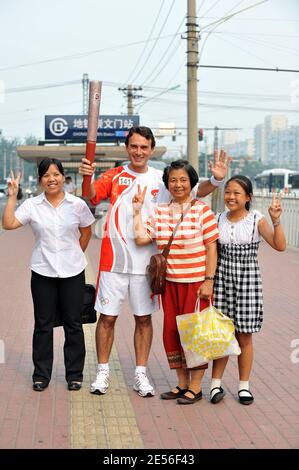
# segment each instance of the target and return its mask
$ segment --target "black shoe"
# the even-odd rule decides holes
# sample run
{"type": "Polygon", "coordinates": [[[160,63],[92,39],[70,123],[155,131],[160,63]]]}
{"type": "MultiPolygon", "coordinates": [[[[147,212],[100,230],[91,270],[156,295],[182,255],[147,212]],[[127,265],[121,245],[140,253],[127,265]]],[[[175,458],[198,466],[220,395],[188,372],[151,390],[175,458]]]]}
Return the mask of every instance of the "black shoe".
{"type": "Polygon", "coordinates": [[[218,390],[220,390],[214,394],[211,399],[210,398],[211,403],[216,404],[220,402],[224,397],[226,393],[225,392],[222,387],[214,387],[210,392],[211,395],[213,391],[217,389],[218,390]]]}
{"type": "Polygon", "coordinates": [[[68,383],[68,390],[71,391],[77,391],[81,389],[82,385],[82,383],[80,382],[74,381],[72,381],[68,383]]]}
{"type": "Polygon", "coordinates": [[[36,391],[40,391],[40,392],[44,390],[48,387],[48,383],[39,381],[35,381],[33,384],[33,390],[36,391]]]}
{"type": "Polygon", "coordinates": [[[249,405],[253,403],[254,399],[253,395],[252,394],[249,390],[245,389],[243,389],[238,391],[239,401],[241,404],[245,405],[249,405]],[[240,396],[240,392],[247,392],[251,395],[249,396],[240,396]]]}
{"type": "Polygon", "coordinates": [[[160,394],[160,398],[164,400],[169,400],[176,399],[183,396],[187,391],[189,389],[182,389],[182,388],[178,386],[174,387],[179,391],[177,392],[171,392],[173,391],[165,392],[160,394]]]}
{"type": "Polygon", "coordinates": [[[196,394],[191,390],[189,389],[187,389],[185,393],[190,392],[193,396],[193,398],[188,397],[185,395],[180,398],[177,399],[177,403],[183,405],[192,404],[202,399],[202,391],[196,394]]]}

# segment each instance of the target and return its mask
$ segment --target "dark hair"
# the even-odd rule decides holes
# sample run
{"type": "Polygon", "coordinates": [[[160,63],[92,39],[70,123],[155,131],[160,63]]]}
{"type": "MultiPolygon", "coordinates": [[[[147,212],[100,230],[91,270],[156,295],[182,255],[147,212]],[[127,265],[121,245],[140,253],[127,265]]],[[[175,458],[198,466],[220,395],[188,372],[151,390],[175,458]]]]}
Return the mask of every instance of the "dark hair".
{"type": "Polygon", "coordinates": [[[196,171],[190,163],[186,160],[179,159],[181,160],[172,161],[171,164],[164,168],[163,176],[162,178],[165,186],[168,190],[168,182],[171,171],[180,169],[184,169],[187,173],[189,177],[191,188],[191,189],[197,184],[198,180],[198,175],[196,171]]]}
{"type": "Polygon", "coordinates": [[[64,176],[64,170],[62,164],[58,159],[52,158],[45,158],[39,163],[38,168],[38,175],[39,181],[40,183],[41,179],[48,170],[51,164],[53,164],[57,166],[59,172],[64,176]]]}
{"type": "Polygon", "coordinates": [[[245,205],[246,210],[250,210],[251,201],[253,194],[253,188],[251,180],[247,177],[243,175],[233,175],[225,184],[224,190],[225,189],[226,189],[228,184],[232,181],[234,181],[238,183],[244,190],[246,194],[246,195],[250,197],[250,201],[247,201],[245,205]]]}
{"type": "Polygon", "coordinates": [[[134,135],[134,134],[138,134],[145,138],[146,139],[151,141],[151,148],[154,148],[156,144],[155,139],[153,133],[150,128],[149,128],[145,126],[139,126],[135,127],[131,127],[127,136],[126,137],[125,141],[125,145],[128,146],[130,137],[134,135]]]}

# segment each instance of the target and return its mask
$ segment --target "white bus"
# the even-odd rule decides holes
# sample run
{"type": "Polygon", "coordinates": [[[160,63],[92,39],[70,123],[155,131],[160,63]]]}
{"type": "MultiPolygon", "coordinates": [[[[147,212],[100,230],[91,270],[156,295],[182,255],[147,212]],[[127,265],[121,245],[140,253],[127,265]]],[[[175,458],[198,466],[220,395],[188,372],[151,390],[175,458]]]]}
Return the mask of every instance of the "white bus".
{"type": "Polygon", "coordinates": [[[255,176],[254,180],[255,182],[255,187],[257,191],[268,192],[276,191],[278,192],[282,191],[287,194],[291,194],[295,195],[299,197],[299,171],[290,170],[286,169],[280,169],[276,168],[274,169],[264,170],[263,172],[255,176]]]}

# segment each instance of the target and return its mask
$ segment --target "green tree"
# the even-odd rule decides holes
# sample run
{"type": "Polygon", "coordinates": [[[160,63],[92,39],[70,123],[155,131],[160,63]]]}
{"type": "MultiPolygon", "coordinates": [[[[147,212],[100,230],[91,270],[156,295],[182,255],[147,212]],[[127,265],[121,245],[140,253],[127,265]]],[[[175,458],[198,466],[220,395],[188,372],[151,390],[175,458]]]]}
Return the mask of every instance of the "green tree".
{"type": "Polygon", "coordinates": [[[4,182],[9,175],[11,168],[14,173],[21,171],[23,172],[22,179],[25,183],[28,179],[29,175],[33,175],[36,179],[36,164],[27,162],[20,159],[17,154],[17,146],[22,145],[37,145],[37,138],[31,135],[26,136],[23,140],[21,138],[17,137],[11,139],[7,139],[0,133],[0,181],[4,182]]]}
{"type": "MultiPolygon", "coordinates": [[[[35,180],[37,176],[36,164],[31,162],[28,162],[24,161],[23,168],[23,181],[27,182],[29,180],[29,176],[32,176],[35,180]]],[[[31,135],[29,135],[25,137],[23,146],[24,145],[33,146],[38,144],[38,140],[35,136],[31,135]]]]}

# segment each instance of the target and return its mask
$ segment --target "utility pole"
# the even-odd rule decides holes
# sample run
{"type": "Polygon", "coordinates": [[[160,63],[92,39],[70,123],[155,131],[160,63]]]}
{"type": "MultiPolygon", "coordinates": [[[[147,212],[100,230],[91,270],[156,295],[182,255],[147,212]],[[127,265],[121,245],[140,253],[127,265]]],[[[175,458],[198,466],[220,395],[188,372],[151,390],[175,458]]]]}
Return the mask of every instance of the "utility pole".
{"type": "MultiPolygon", "coordinates": [[[[218,151],[218,140],[219,142],[218,135],[218,131],[221,130],[221,131],[226,130],[242,130],[242,128],[225,127],[221,127],[219,128],[218,126],[214,126],[213,131],[214,129],[214,152],[217,151],[218,151]]],[[[207,130],[211,130],[211,128],[207,128],[207,130]]]]}
{"type": "Polygon", "coordinates": [[[124,92],[124,96],[127,97],[127,112],[128,116],[132,116],[134,113],[133,103],[133,99],[140,98],[143,96],[135,94],[135,92],[143,90],[142,89],[142,87],[133,87],[131,84],[127,86],[129,87],[122,88],[118,88],[119,91],[123,91],[124,92]]]}
{"type": "Polygon", "coordinates": [[[4,149],[4,153],[3,168],[3,180],[6,181],[7,175],[7,162],[6,149],[4,149]]]}
{"type": "Polygon", "coordinates": [[[89,86],[89,81],[88,74],[84,72],[82,81],[83,93],[83,108],[82,106],[83,115],[88,115],[88,104],[89,86]]]}
{"type": "MultiPolygon", "coordinates": [[[[223,196],[224,192],[224,188],[220,186],[214,191],[213,192],[211,198],[211,208],[215,213],[224,210],[223,196]]],[[[206,128],[206,130],[213,130],[214,132],[214,152],[219,150],[218,149],[218,131],[221,130],[240,130],[243,128],[236,128],[222,127],[214,126],[214,128],[206,128]]]]}
{"type": "Polygon", "coordinates": [[[216,125],[214,128],[214,152],[217,151],[218,151],[218,131],[219,129],[216,125]]]}
{"type": "Polygon", "coordinates": [[[10,159],[9,161],[10,173],[10,175],[13,170],[13,151],[10,151],[10,159]]]}
{"type": "Polygon", "coordinates": [[[242,130],[242,128],[225,127],[221,127],[215,126],[213,128],[205,127],[201,129],[204,131],[213,131],[214,133],[214,137],[213,148],[214,152],[217,151],[218,151],[219,140],[218,135],[218,131],[221,130],[221,131],[226,130],[242,130]]]}
{"type": "Polygon", "coordinates": [[[204,137],[205,151],[205,167],[204,174],[205,178],[208,178],[208,142],[207,137],[204,137]]]}
{"type": "Polygon", "coordinates": [[[187,24],[186,22],[187,30],[187,105],[188,109],[187,114],[187,154],[189,162],[195,169],[198,173],[198,127],[197,104],[197,79],[198,57],[198,41],[199,37],[198,30],[198,26],[196,22],[196,0],[188,0],[187,24]]]}

